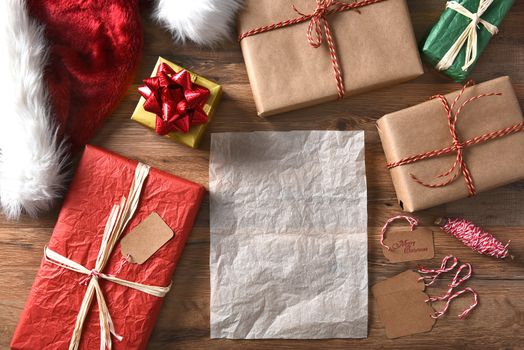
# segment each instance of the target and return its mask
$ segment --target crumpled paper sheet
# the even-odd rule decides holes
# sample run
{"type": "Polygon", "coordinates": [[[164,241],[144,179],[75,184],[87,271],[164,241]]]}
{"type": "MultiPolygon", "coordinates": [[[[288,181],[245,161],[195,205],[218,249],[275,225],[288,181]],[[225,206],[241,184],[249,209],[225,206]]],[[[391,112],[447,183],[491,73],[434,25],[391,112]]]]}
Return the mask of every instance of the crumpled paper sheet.
{"type": "Polygon", "coordinates": [[[367,259],[367,198],[364,153],[364,131],[341,132],[333,131],[295,131],[285,132],[222,133],[212,135],[210,167],[211,244],[210,253],[211,287],[211,338],[281,338],[304,339],[327,338],[361,338],[367,336],[368,292],[367,259]]]}

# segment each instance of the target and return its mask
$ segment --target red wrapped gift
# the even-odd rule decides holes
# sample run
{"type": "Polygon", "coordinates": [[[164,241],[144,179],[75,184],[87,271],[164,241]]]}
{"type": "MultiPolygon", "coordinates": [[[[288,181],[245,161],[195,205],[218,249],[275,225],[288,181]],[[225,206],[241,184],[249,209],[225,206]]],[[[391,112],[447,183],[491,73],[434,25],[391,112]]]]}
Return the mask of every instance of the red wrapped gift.
{"type": "Polygon", "coordinates": [[[114,349],[145,349],[163,301],[161,295],[168,290],[174,270],[181,255],[201,203],[205,190],[199,185],[92,146],[87,146],[65,200],[43,260],[11,344],[12,349],[50,350],[69,349],[76,323],[83,301],[91,288],[94,295],[87,308],[84,325],[77,331],[78,345],[70,348],[91,349],[109,348],[107,338],[101,336],[102,322],[108,332],[112,330],[122,337],[108,335],[114,349]],[[125,263],[117,237],[123,237],[152,213],[157,213],[174,232],[174,236],[142,264],[125,263]],[[125,195],[129,203],[136,199],[136,210],[126,211],[127,205],[120,205],[120,211],[115,211],[125,195]],[[114,239],[114,249],[107,249],[107,263],[101,265],[97,258],[100,252],[105,250],[114,239]],[[68,266],[56,264],[57,255],[71,260],[68,266]],[[142,174],[143,186],[139,187],[138,172],[145,169],[146,175],[142,174]],[[75,262],[88,273],[70,269],[75,262]],[[100,301],[95,284],[99,286],[99,291],[106,305],[100,301]],[[120,228],[121,232],[116,237],[111,234],[120,228]],[[124,281],[129,281],[134,286],[127,286],[124,281]],[[103,266],[98,272],[95,267],[103,266]]]}

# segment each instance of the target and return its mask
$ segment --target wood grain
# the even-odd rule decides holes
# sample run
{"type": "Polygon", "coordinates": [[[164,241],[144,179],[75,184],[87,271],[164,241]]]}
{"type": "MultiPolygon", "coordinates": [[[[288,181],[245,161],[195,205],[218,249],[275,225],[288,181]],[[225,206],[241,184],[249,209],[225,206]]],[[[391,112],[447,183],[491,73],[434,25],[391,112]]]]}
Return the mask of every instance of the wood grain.
{"type": "MultiPolygon", "coordinates": [[[[366,161],[369,197],[369,285],[414,267],[415,263],[390,264],[383,258],[378,241],[380,227],[387,218],[399,212],[393,187],[384,164],[385,160],[375,128],[375,122],[381,115],[424,101],[432,94],[450,92],[460,87],[425,66],[426,73],[414,81],[374,92],[265,119],[257,118],[241,52],[236,42],[212,51],[192,46],[174,45],[169,35],[151,21],[147,7],[144,12],[145,42],[144,55],[134,82],[123,101],[94,139],[92,143],[208,186],[209,133],[232,131],[278,130],[366,130],[366,161]],[[138,98],[136,89],[142,78],[148,76],[159,54],[224,85],[224,98],[199,150],[193,150],[160,137],[129,120],[138,98]]],[[[524,183],[521,182],[467,199],[418,213],[424,224],[429,226],[436,216],[463,215],[483,225],[503,241],[511,240],[511,252],[517,257],[513,260],[501,261],[476,254],[451,237],[435,229],[436,258],[426,263],[435,266],[443,255],[451,253],[473,264],[476,275],[467,283],[476,289],[480,296],[480,305],[467,320],[461,321],[456,316],[468,300],[460,300],[452,305],[450,315],[438,321],[432,332],[393,340],[387,339],[372,297],[369,304],[369,338],[362,340],[337,339],[318,341],[269,340],[253,341],[209,340],[209,204],[206,198],[183,256],[174,278],[174,289],[165,299],[165,303],[148,349],[394,349],[472,348],[524,349],[524,219],[524,183]]],[[[7,348],[41,260],[43,248],[49,239],[59,208],[58,204],[56,210],[38,219],[24,217],[16,223],[0,217],[0,348],[7,348]]],[[[518,0],[502,26],[500,34],[492,41],[472,75],[475,80],[484,81],[503,75],[511,77],[521,104],[524,105],[524,2],[518,0]]],[[[420,42],[439,15],[444,5],[444,0],[408,0],[417,37],[420,42]]],[[[443,281],[437,291],[446,287],[443,281]]]]}

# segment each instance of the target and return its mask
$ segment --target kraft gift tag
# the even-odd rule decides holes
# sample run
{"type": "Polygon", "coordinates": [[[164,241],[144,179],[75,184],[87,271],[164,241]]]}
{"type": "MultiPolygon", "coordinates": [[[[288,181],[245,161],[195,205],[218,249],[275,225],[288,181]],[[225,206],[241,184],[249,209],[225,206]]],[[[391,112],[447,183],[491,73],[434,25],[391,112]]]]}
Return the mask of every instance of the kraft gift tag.
{"type": "Polygon", "coordinates": [[[392,263],[429,259],[434,258],[434,251],[433,232],[426,228],[417,227],[414,231],[410,231],[409,227],[400,227],[398,228],[390,228],[383,242],[392,249],[389,250],[382,246],[384,256],[392,263]]]}
{"type": "Polygon", "coordinates": [[[420,275],[414,271],[408,270],[387,280],[377,283],[372,288],[372,292],[378,305],[379,315],[385,327],[387,338],[396,338],[413,334],[427,332],[431,330],[436,321],[431,315],[434,314],[434,309],[426,302],[428,295],[424,292],[425,286],[423,282],[419,282],[420,275]]]}
{"type": "Polygon", "coordinates": [[[174,236],[174,234],[170,227],[167,225],[157,213],[154,212],[138,225],[121,240],[121,248],[122,256],[126,257],[130,263],[142,264],[146,261],[157,251],[174,236]]]}

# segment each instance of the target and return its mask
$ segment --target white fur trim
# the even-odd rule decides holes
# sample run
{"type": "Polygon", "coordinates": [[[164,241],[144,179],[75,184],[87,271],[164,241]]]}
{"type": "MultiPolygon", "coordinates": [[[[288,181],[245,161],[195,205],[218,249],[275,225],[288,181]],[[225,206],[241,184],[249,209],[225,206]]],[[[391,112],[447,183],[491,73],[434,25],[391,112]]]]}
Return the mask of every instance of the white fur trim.
{"type": "Polygon", "coordinates": [[[235,21],[235,15],[244,0],[157,0],[156,6],[153,17],[166,28],[170,30],[175,40],[181,42],[188,40],[192,41],[200,45],[209,46],[214,46],[225,39],[230,39],[235,21]]]}
{"type": "Polygon", "coordinates": [[[0,0],[0,11],[0,204],[7,217],[17,219],[23,211],[32,216],[49,209],[54,201],[62,194],[65,177],[63,170],[67,152],[67,146],[57,138],[57,126],[50,111],[49,98],[43,75],[46,59],[46,45],[42,27],[29,18],[25,0],[0,0]]]}

